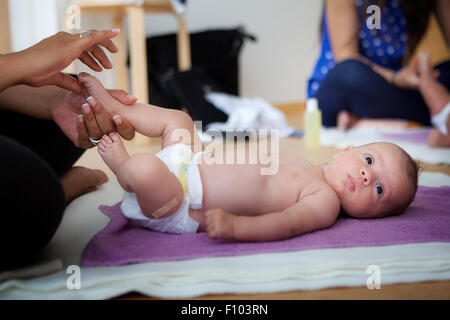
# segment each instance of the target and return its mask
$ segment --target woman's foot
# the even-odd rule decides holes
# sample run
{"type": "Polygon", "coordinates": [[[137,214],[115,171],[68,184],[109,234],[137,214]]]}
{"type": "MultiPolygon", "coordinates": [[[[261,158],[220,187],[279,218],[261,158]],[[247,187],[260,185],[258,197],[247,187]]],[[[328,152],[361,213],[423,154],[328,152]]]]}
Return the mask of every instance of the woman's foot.
{"type": "Polygon", "coordinates": [[[77,167],[73,167],[60,179],[62,184],[63,188],[65,194],[66,204],[68,204],[77,197],[95,190],[99,185],[106,183],[108,179],[107,175],[103,172],[99,170],[90,169],[83,167],[79,167],[75,166],[77,167]]]}
{"type": "Polygon", "coordinates": [[[129,155],[123,143],[119,137],[117,133],[111,133],[108,135],[104,135],[98,147],[98,151],[103,160],[114,173],[117,173],[120,166],[129,156],[129,155]]]}

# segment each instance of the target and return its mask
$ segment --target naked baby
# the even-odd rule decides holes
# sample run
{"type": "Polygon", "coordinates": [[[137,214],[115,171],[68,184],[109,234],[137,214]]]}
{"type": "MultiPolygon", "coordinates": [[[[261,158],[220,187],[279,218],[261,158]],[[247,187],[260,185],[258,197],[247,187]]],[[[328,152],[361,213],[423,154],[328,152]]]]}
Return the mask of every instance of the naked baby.
{"type": "Polygon", "coordinates": [[[296,155],[280,155],[278,173],[271,175],[261,175],[261,164],[230,164],[206,163],[200,160],[206,156],[191,118],[184,112],[138,103],[132,106],[125,106],[110,96],[99,81],[94,77],[82,72],[78,78],[87,90],[89,104],[101,103],[112,114],[119,114],[128,119],[141,134],[151,137],[162,136],[162,150],[156,154],[139,154],[129,155],[117,134],[104,135],[98,147],[98,152],[117,177],[118,181],[125,191],[121,206],[124,215],[145,227],[161,232],[182,233],[207,232],[210,238],[230,238],[242,241],[266,241],[284,239],[332,226],[342,210],[350,216],[357,218],[378,218],[402,213],[412,201],[417,189],[418,166],[403,149],[391,143],[375,143],[353,148],[349,147],[335,155],[330,162],[317,166],[296,155]],[[177,132],[180,128],[192,136],[189,142],[179,143],[177,132]]]}

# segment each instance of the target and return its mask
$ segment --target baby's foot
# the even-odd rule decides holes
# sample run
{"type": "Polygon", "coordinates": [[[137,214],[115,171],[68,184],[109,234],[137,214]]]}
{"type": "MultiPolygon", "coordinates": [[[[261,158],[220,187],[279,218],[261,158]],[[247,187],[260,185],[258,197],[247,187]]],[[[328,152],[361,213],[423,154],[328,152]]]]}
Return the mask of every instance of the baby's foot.
{"type": "Polygon", "coordinates": [[[104,108],[111,114],[118,114],[121,107],[125,106],[113,97],[110,94],[104,87],[100,81],[95,77],[85,72],[81,72],[78,76],[79,83],[83,86],[84,90],[84,94],[86,97],[91,96],[97,99],[104,108]]]}
{"type": "Polygon", "coordinates": [[[426,75],[430,75],[432,71],[431,64],[431,55],[429,51],[424,51],[426,52],[421,52],[418,56],[417,61],[418,67],[417,65],[420,74],[421,76],[426,75]]]}
{"type": "Polygon", "coordinates": [[[446,148],[450,147],[450,135],[445,135],[442,133],[437,129],[431,129],[428,136],[427,141],[427,145],[431,147],[437,147],[446,148]]]}
{"type": "Polygon", "coordinates": [[[109,167],[114,173],[117,173],[118,169],[123,162],[130,157],[123,143],[117,134],[113,132],[108,135],[104,135],[98,147],[98,151],[102,158],[109,167]]]}

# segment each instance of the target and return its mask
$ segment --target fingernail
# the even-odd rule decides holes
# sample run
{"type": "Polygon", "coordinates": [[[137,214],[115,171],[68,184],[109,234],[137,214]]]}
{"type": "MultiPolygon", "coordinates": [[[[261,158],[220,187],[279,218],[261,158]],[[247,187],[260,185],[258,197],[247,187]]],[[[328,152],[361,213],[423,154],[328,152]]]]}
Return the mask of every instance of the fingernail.
{"type": "Polygon", "coordinates": [[[112,32],[117,34],[120,33],[120,28],[115,28],[111,30],[113,31],[112,32]]]}
{"type": "Polygon", "coordinates": [[[114,115],[116,116],[112,116],[114,117],[112,118],[115,123],[115,124],[120,125],[122,122],[121,117],[120,119],[119,115],[114,115]]]}
{"type": "Polygon", "coordinates": [[[81,106],[83,113],[87,114],[91,111],[90,110],[89,104],[86,103],[81,106]]]}
{"type": "Polygon", "coordinates": [[[96,105],[96,102],[94,98],[95,97],[89,96],[86,100],[89,104],[90,105],[93,107],[96,105]]]}
{"type": "Polygon", "coordinates": [[[78,120],[81,124],[83,121],[83,117],[80,113],[80,115],[78,115],[78,120]]]}
{"type": "Polygon", "coordinates": [[[126,98],[134,100],[132,99],[136,99],[136,97],[131,94],[128,94],[126,97],[126,98]]]}

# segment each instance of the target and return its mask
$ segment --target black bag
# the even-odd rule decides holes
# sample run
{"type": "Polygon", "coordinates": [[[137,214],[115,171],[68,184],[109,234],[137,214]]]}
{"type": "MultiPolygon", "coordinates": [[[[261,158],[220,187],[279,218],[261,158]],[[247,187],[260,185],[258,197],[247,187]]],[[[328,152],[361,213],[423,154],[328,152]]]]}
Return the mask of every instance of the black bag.
{"type": "Polygon", "coordinates": [[[190,34],[192,67],[189,71],[178,72],[176,38],[175,34],[147,38],[147,57],[149,81],[149,103],[163,107],[178,109],[182,107],[186,107],[193,120],[202,120],[204,125],[217,121],[222,122],[227,120],[227,115],[210,104],[203,97],[205,91],[209,90],[223,92],[239,96],[239,54],[245,39],[256,40],[254,36],[248,35],[241,27],[229,30],[213,30],[190,34]]]}

